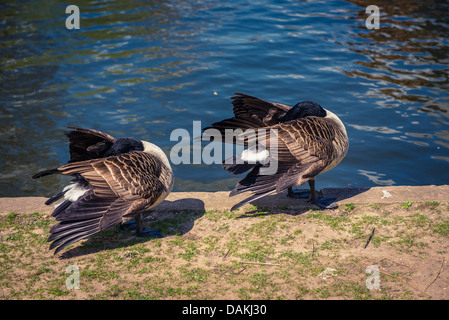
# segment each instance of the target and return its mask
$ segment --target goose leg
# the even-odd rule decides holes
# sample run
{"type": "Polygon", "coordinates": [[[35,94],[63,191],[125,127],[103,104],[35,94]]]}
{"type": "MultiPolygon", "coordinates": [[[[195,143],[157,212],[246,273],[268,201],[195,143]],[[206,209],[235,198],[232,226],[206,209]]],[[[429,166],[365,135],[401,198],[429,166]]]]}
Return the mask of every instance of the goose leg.
{"type": "Polygon", "coordinates": [[[119,224],[119,228],[121,231],[128,230],[136,230],[137,226],[136,220],[134,218],[133,220],[129,220],[129,221],[125,223],[121,223],[119,224]]]}
{"type": "Polygon", "coordinates": [[[310,198],[311,194],[311,192],[309,191],[303,191],[293,190],[293,188],[291,187],[289,187],[287,197],[294,198],[306,199],[310,198]]]}
{"type": "Polygon", "coordinates": [[[143,227],[141,214],[139,214],[136,218],[125,223],[120,224],[120,230],[135,230],[137,238],[138,237],[163,238],[160,232],[160,230],[154,229],[147,229],[143,227]]]}
{"type": "Polygon", "coordinates": [[[317,193],[315,187],[315,181],[316,180],[312,179],[308,181],[310,189],[310,197],[309,201],[313,204],[314,204],[324,209],[333,209],[338,207],[337,203],[335,202],[336,198],[319,198],[317,197],[317,193]]]}
{"type": "Polygon", "coordinates": [[[160,230],[154,229],[148,229],[143,227],[142,220],[142,215],[140,214],[135,218],[136,224],[136,236],[139,237],[159,238],[162,238],[162,233],[161,235],[160,230]]]}

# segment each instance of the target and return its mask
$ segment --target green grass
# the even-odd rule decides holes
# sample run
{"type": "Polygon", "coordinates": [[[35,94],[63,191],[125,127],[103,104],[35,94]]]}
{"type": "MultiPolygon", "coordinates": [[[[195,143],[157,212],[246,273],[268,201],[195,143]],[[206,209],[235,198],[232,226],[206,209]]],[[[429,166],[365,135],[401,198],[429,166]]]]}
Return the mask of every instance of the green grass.
{"type": "Polygon", "coordinates": [[[326,214],[321,211],[317,211],[311,210],[309,214],[308,213],[307,218],[311,220],[315,220],[325,224],[335,230],[345,230],[347,225],[350,220],[350,218],[346,216],[336,216],[328,214],[326,214]]]}
{"type": "MultiPolygon", "coordinates": [[[[151,222],[149,227],[160,229],[165,237],[158,239],[137,239],[131,232],[103,231],[88,240],[71,246],[72,257],[61,259],[48,251],[48,231],[55,222],[52,217],[40,213],[25,214],[11,213],[0,216],[0,299],[243,299],[247,300],[256,299],[422,299],[420,293],[391,277],[382,277],[380,291],[369,291],[364,284],[366,267],[386,257],[407,262],[408,257],[417,258],[427,267],[428,259],[447,255],[444,245],[449,233],[448,205],[439,203],[410,203],[386,207],[382,205],[368,206],[350,204],[335,210],[312,210],[296,215],[279,212],[273,213],[265,208],[251,207],[244,213],[237,211],[175,212],[166,214],[151,222]],[[68,276],[65,271],[69,265],[78,265],[80,272],[80,290],[66,289],[65,282],[68,276]],[[319,275],[328,268],[337,270],[325,280],[319,275]],[[376,230],[366,250],[364,246],[374,227],[376,230]]],[[[416,280],[410,266],[406,273],[396,265],[390,263],[391,273],[414,284],[416,280]]]]}
{"type": "Polygon", "coordinates": [[[402,206],[403,209],[408,209],[412,204],[412,202],[411,201],[408,201],[403,205],[402,206]]]}
{"type": "Polygon", "coordinates": [[[448,236],[449,234],[449,219],[447,220],[443,219],[439,219],[437,222],[433,223],[431,227],[432,231],[442,236],[448,236]]]}
{"type": "Polygon", "coordinates": [[[350,212],[354,210],[355,209],[355,205],[352,203],[348,203],[350,204],[346,204],[345,207],[345,211],[350,212]]]}

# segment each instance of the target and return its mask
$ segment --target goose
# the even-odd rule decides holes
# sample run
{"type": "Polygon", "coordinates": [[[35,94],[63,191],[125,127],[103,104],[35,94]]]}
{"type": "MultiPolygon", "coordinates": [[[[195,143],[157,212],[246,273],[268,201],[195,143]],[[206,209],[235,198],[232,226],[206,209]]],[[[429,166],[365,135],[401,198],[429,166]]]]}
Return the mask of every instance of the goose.
{"type": "Polygon", "coordinates": [[[44,204],[49,205],[61,200],[51,215],[59,222],[51,228],[48,242],[52,242],[49,248],[56,254],[67,246],[118,224],[122,227],[133,218],[135,218],[136,236],[158,236],[157,231],[143,228],[141,215],[145,211],[154,207],[164,200],[173,188],[174,178],[171,166],[164,152],[158,147],[152,143],[131,138],[122,138],[116,139],[108,134],[92,129],[86,129],[75,127],[67,127],[72,130],[64,132],[69,140],[70,159],[68,163],[57,168],[43,171],[32,176],[33,180],[52,174],[68,175],[73,177],[72,183],[63,188],[63,190],[47,200],[44,204]]]}
{"type": "Polygon", "coordinates": [[[347,153],[349,145],[347,133],[344,124],[335,114],[312,101],[302,101],[292,107],[287,105],[262,100],[252,96],[236,92],[232,99],[234,117],[215,123],[203,129],[203,135],[210,129],[219,130],[221,142],[225,142],[226,131],[239,129],[246,130],[233,140],[233,144],[243,144],[248,145],[252,142],[257,141],[260,131],[267,132],[267,137],[264,143],[257,142],[255,146],[249,147],[239,154],[223,161],[223,168],[233,174],[240,174],[249,171],[245,178],[240,181],[230,193],[231,197],[245,192],[250,191],[253,195],[234,205],[232,211],[250,202],[268,195],[281,192],[287,189],[287,196],[294,198],[308,198],[311,203],[323,208],[328,209],[337,207],[334,198],[318,198],[315,183],[316,176],[333,168],[341,162],[347,153]],[[277,170],[271,174],[265,174],[261,171],[269,165],[269,161],[277,161],[277,170]],[[307,181],[311,192],[299,192],[293,189],[294,186],[300,186],[307,181]],[[277,151],[270,148],[272,138],[274,138],[277,145],[277,151]],[[274,137],[268,139],[268,132],[273,132],[274,137]]]}

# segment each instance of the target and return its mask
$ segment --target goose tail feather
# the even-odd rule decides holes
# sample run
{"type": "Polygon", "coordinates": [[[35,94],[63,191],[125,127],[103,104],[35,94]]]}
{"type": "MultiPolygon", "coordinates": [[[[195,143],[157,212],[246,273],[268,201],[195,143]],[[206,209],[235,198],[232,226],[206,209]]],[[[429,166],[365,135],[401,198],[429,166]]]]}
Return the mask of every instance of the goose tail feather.
{"type": "Polygon", "coordinates": [[[234,205],[231,209],[231,211],[235,210],[251,202],[264,197],[273,193],[277,191],[275,189],[264,193],[256,194],[253,195],[245,199],[234,205]]]}
{"type": "Polygon", "coordinates": [[[52,174],[58,173],[59,171],[56,167],[55,169],[51,169],[42,171],[37,173],[32,176],[32,179],[36,179],[39,178],[52,174]]]}

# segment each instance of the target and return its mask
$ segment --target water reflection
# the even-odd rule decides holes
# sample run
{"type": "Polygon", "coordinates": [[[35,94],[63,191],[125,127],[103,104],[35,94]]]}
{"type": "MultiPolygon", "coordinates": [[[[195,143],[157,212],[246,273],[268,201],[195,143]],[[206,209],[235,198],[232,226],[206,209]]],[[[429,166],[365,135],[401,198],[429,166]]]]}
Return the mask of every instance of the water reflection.
{"type": "Polygon", "coordinates": [[[373,182],[377,185],[386,186],[390,186],[396,184],[392,179],[382,179],[387,175],[385,174],[379,173],[372,171],[362,170],[358,170],[359,174],[360,174],[367,177],[369,180],[373,182]]]}
{"type": "MultiPolygon", "coordinates": [[[[361,91],[354,94],[362,99],[374,98],[378,108],[393,108],[395,114],[384,112],[382,118],[375,115],[379,110],[370,110],[374,119],[367,122],[382,122],[382,127],[358,124],[350,125],[357,130],[370,131],[390,134],[389,138],[393,140],[417,146],[417,148],[396,144],[397,148],[393,153],[401,152],[403,159],[408,158],[417,165],[414,171],[410,162],[390,157],[387,162],[391,176],[398,166],[410,167],[403,170],[411,175],[420,170],[428,171],[427,175],[441,175],[441,183],[449,182],[449,173],[447,165],[440,161],[430,165],[428,159],[447,161],[447,154],[449,148],[447,130],[449,114],[448,94],[449,74],[449,3],[445,1],[418,1],[394,2],[382,0],[375,3],[380,9],[380,30],[367,30],[364,24],[367,15],[362,11],[357,12],[357,18],[361,23],[357,26],[352,27],[353,37],[346,42],[350,50],[360,55],[355,59],[353,68],[343,71],[348,76],[363,83],[367,88],[365,92],[361,91]],[[427,119],[424,114],[431,115],[427,119]]],[[[373,182],[380,185],[384,183],[373,171],[359,170],[360,174],[367,176],[373,182]]],[[[351,2],[364,9],[373,2],[369,1],[359,0],[351,0],[351,2]]],[[[415,179],[416,183],[433,180],[423,177],[415,179]]],[[[382,170],[380,164],[370,167],[382,170]]],[[[389,139],[385,135],[382,139],[389,139]]]]}
{"type": "MultiPolygon", "coordinates": [[[[268,0],[223,2],[214,0],[206,1],[76,1],[81,11],[81,30],[69,31],[64,26],[66,4],[48,1],[5,1],[0,4],[0,189],[0,195],[50,195],[65,178],[53,177],[37,182],[27,178],[36,171],[64,163],[68,157],[64,126],[73,125],[99,129],[116,136],[134,136],[157,143],[168,154],[174,143],[169,140],[170,134],[176,127],[190,130],[193,121],[201,121],[205,125],[228,117],[232,111],[229,96],[238,91],[291,105],[301,100],[314,100],[338,114],[347,125],[351,149],[343,162],[320,179],[320,187],[385,185],[389,183],[404,184],[442,184],[449,180],[449,106],[448,83],[449,21],[447,1],[376,2],[381,10],[381,30],[366,30],[365,25],[367,1],[322,1],[268,0]]],[[[229,176],[220,166],[179,165],[174,168],[177,178],[174,191],[213,191],[231,188],[239,178],[229,176]]]]}
{"type": "MultiPolygon", "coordinates": [[[[445,1],[418,1],[394,2],[382,0],[375,3],[380,8],[381,16],[381,29],[373,31],[367,30],[363,24],[355,28],[357,42],[348,43],[352,51],[362,54],[365,59],[354,62],[361,67],[354,70],[349,70],[345,73],[352,77],[359,77],[375,81],[380,86],[372,88],[374,97],[382,98],[387,101],[383,106],[389,107],[398,106],[398,102],[415,104],[419,102],[419,106],[411,108],[426,112],[439,110],[445,117],[449,117],[449,108],[447,92],[449,81],[448,77],[449,49],[449,3],[445,1]]],[[[363,8],[367,7],[373,1],[357,0],[351,2],[363,8]]],[[[367,16],[361,10],[357,16],[362,22],[367,16]]]]}
{"type": "MultiPolygon", "coordinates": [[[[35,1],[19,2],[8,1],[1,4],[0,32],[1,36],[0,77],[1,102],[0,115],[0,150],[1,154],[0,171],[0,189],[2,195],[48,194],[54,191],[54,186],[61,182],[62,177],[50,177],[38,182],[29,180],[30,174],[41,169],[59,165],[68,159],[66,140],[63,134],[63,128],[71,124],[98,128],[106,131],[116,124],[120,126],[147,120],[141,111],[129,106],[139,101],[143,95],[136,92],[135,84],[176,77],[189,72],[180,59],[169,59],[177,55],[177,46],[166,46],[170,37],[180,37],[173,29],[172,20],[178,18],[177,9],[160,1],[141,2],[135,1],[102,2],[78,1],[81,12],[81,28],[78,32],[67,30],[64,26],[66,4],[50,1],[35,1]],[[106,118],[111,125],[101,123],[106,118]]],[[[163,124],[168,122],[166,118],[158,119],[151,118],[149,122],[153,124],[163,124]]],[[[148,130],[135,129],[136,134],[148,137],[148,130]]],[[[158,128],[154,131],[157,135],[166,130],[158,128]]],[[[126,133],[116,130],[112,132],[120,135],[126,133]]]]}

